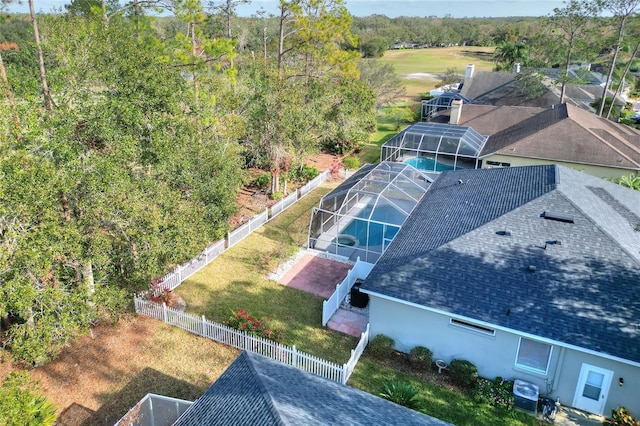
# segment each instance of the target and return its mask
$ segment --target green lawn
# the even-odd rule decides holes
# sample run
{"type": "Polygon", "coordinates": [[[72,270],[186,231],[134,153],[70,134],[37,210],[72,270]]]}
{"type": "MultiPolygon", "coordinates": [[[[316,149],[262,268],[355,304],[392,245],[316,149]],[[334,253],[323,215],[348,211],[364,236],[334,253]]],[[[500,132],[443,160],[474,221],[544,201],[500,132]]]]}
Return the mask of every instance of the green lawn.
{"type": "Polygon", "coordinates": [[[361,164],[368,163],[378,163],[380,159],[381,146],[407,124],[402,123],[399,129],[396,124],[388,117],[379,114],[377,117],[377,131],[371,134],[368,142],[362,146],[358,155],[361,164]]]}
{"type": "Polygon", "coordinates": [[[421,73],[440,74],[451,68],[457,69],[459,73],[463,74],[468,63],[474,63],[476,71],[489,71],[493,69],[494,65],[492,59],[494,47],[457,46],[449,48],[409,49],[401,50],[388,50],[380,60],[382,63],[392,63],[397,74],[401,76],[414,73],[421,73]]]}
{"type": "Polygon", "coordinates": [[[286,260],[306,242],[311,208],[318,205],[319,199],[333,188],[324,185],[307,196],[273,220],[230,249],[182,284],[176,291],[187,302],[187,312],[207,317],[218,322],[225,322],[235,310],[244,309],[251,315],[261,320],[271,316],[274,325],[282,329],[284,336],[284,343],[290,345],[295,344],[298,349],[331,361],[343,363],[349,359],[350,351],[357,343],[357,339],[321,327],[322,307],[323,298],[284,286],[268,279],[268,274],[276,268],[279,262],[286,260]]]}
{"type": "Polygon", "coordinates": [[[456,69],[459,74],[464,74],[467,64],[475,64],[475,71],[489,71],[494,68],[493,57],[493,47],[458,46],[449,48],[440,48],[393,50],[387,51],[380,62],[392,64],[396,72],[403,80],[403,84],[407,93],[407,100],[414,102],[419,101],[419,94],[433,89],[442,83],[437,77],[418,79],[405,79],[404,76],[411,74],[423,73],[437,76],[442,74],[451,68],[456,69]]]}
{"type": "Polygon", "coordinates": [[[349,381],[350,385],[372,394],[377,395],[384,384],[390,381],[399,381],[408,383],[419,392],[416,398],[420,407],[418,411],[459,426],[493,426],[498,425],[511,426],[540,425],[544,424],[528,414],[516,411],[499,410],[486,404],[479,404],[471,398],[440,384],[392,369],[376,362],[370,357],[364,356],[360,360],[354,372],[349,381]]]}

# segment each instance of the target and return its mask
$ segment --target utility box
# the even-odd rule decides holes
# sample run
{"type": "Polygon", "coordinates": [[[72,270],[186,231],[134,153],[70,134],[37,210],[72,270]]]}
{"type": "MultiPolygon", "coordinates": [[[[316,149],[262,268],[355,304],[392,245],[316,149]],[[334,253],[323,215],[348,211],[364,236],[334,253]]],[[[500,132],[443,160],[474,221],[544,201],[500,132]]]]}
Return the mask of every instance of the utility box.
{"type": "Polygon", "coordinates": [[[368,305],[369,301],[369,295],[360,291],[360,287],[364,281],[358,278],[351,289],[350,294],[350,302],[351,306],[358,308],[364,308],[368,305]]]}
{"type": "Polygon", "coordinates": [[[539,394],[539,388],[534,384],[517,379],[516,379],[513,386],[514,402],[515,407],[533,414],[534,416],[537,415],[537,409],[539,394]]]}

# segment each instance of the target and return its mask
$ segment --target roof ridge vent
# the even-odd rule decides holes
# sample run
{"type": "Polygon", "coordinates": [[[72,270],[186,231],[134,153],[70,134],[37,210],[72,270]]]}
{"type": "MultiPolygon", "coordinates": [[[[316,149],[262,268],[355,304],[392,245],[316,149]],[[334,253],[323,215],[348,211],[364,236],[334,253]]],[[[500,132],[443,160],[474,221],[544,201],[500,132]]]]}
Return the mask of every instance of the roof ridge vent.
{"type": "Polygon", "coordinates": [[[544,219],[553,220],[566,223],[574,223],[574,219],[573,215],[568,214],[556,213],[557,212],[544,211],[541,215],[544,219]]]}

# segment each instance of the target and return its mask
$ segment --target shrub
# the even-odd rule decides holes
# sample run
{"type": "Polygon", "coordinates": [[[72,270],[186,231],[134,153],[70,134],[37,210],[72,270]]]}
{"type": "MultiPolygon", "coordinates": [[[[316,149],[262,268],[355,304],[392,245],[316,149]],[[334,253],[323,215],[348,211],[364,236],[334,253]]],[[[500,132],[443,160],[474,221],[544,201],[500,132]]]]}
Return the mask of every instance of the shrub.
{"type": "Polygon", "coordinates": [[[270,194],[270,198],[273,200],[280,200],[282,197],[283,199],[283,193],[280,191],[275,191],[270,194]]]}
{"type": "Polygon", "coordinates": [[[622,406],[616,409],[612,409],[612,419],[609,425],[616,426],[640,426],[640,421],[632,416],[628,409],[622,406]]]}
{"type": "Polygon", "coordinates": [[[263,173],[257,177],[254,181],[255,186],[259,188],[260,189],[264,189],[268,187],[271,181],[271,175],[268,173],[263,173]]]}
{"type": "Polygon", "coordinates": [[[123,289],[118,288],[114,286],[97,286],[95,293],[94,298],[102,319],[109,320],[114,323],[118,322],[121,314],[131,307],[131,300],[129,294],[123,289]]]}
{"type": "Polygon", "coordinates": [[[172,290],[168,289],[163,289],[161,293],[157,296],[151,296],[150,299],[152,301],[159,304],[165,303],[167,307],[176,307],[180,302],[180,296],[172,290]]]}
{"type": "Polygon", "coordinates": [[[500,377],[498,377],[493,380],[478,377],[476,393],[476,399],[480,402],[486,403],[490,405],[508,410],[512,409],[514,404],[513,389],[513,381],[507,381],[500,377]]]}
{"type": "Polygon", "coordinates": [[[319,171],[316,167],[304,164],[303,165],[291,169],[289,173],[290,179],[303,183],[305,183],[313,179],[319,175],[319,171]]]}
{"type": "Polygon", "coordinates": [[[432,351],[425,347],[421,346],[416,346],[410,350],[409,355],[409,360],[414,368],[420,371],[424,371],[429,370],[433,361],[433,355],[432,351]]]}
{"type": "Polygon", "coordinates": [[[466,390],[473,390],[477,384],[478,378],[477,367],[472,363],[470,361],[458,359],[453,359],[449,365],[449,374],[454,383],[466,390]]]}
{"type": "Polygon", "coordinates": [[[394,352],[395,343],[393,339],[387,336],[382,334],[378,334],[370,341],[367,350],[373,357],[381,360],[388,359],[394,352]]]}
{"type": "Polygon", "coordinates": [[[342,161],[343,165],[346,170],[354,170],[359,168],[360,166],[360,161],[357,157],[353,156],[346,156],[342,161]]]}
{"type": "Polygon", "coordinates": [[[415,398],[419,392],[408,383],[395,381],[385,383],[379,393],[381,397],[397,404],[413,409],[418,408],[418,402],[415,398]]]}
{"type": "Polygon", "coordinates": [[[15,372],[8,375],[0,387],[0,424],[7,425],[39,425],[46,426],[53,425],[57,418],[56,408],[47,398],[41,395],[36,382],[32,381],[26,372],[15,372]]]}
{"type": "Polygon", "coordinates": [[[232,315],[225,324],[230,327],[241,331],[245,331],[246,333],[257,337],[266,338],[276,341],[281,341],[282,332],[269,324],[270,316],[266,320],[259,320],[253,317],[244,309],[239,309],[238,311],[232,312],[232,315]]]}

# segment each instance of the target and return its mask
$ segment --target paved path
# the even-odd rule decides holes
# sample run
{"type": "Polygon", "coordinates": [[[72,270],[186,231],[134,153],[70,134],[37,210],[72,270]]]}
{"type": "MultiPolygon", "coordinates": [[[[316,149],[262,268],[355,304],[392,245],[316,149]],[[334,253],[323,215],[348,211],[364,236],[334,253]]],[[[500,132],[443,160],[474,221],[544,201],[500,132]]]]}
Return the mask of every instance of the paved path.
{"type": "Polygon", "coordinates": [[[318,295],[327,299],[332,295],[335,290],[337,284],[343,281],[352,265],[308,254],[306,254],[297,262],[277,281],[281,284],[314,294],[318,295]]]}

